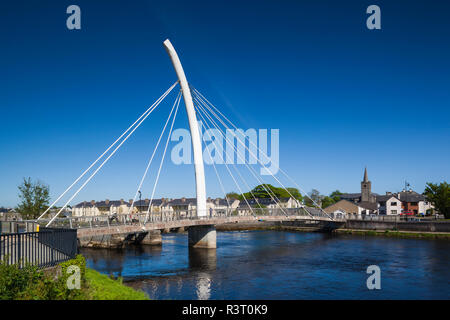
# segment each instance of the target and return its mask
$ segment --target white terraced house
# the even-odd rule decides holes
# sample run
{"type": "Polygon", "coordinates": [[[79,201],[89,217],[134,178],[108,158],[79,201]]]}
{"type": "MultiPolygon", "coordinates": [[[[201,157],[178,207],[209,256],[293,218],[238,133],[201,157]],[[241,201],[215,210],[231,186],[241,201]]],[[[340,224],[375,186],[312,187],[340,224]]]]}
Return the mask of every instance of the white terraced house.
{"type": "Polygon", "coordinates": [[[107,199],[103,201],[97,201],[97,202],[93,200],[89,202],[85,201],[78,204],[73,207],[72,212],[72,216],[76,217],[85,216],[96,216],[105,215],[120,214],[124,214],[128,213],[128,210],[130,206],[130,203],[123,200],[124,199],[118,200],[113,200],[111,201],[107,199]]]}

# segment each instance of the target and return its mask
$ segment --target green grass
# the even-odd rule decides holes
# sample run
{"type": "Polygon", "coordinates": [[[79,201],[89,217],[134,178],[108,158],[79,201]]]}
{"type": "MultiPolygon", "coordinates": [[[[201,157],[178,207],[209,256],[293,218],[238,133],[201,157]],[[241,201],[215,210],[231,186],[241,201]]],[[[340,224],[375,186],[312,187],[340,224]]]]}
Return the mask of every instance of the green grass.
{"type": "Polygon", "coordinates": [[[135,290],[133,288],[123,285],[121,280],[115,280],[92,269],[86,268],[86,279],[88,287],[88,293],[91,299],[96,300],[149,300],[149,298],[144,292],[135,290]]]}
{"type": "Polygon", "coordinates": [[[92,269],[86,268],[86,259],[81,255],[77,255],[76,258],[62,263],[58,267],[49,269],[45,271],[41,270],[34,266],[27,265],[23,268],[19,268],[17,264],[10,265],[6,261],[0,261],[0,300],[149,300],[149,298],[144,292],[135,290],[123,284],[121,278],[115,280],[92,269]],[[80,270],[80,289],[69,289],[67,285],[69,278],[73,273],[68,272],[68,267],[76,265],[80,270]]]}

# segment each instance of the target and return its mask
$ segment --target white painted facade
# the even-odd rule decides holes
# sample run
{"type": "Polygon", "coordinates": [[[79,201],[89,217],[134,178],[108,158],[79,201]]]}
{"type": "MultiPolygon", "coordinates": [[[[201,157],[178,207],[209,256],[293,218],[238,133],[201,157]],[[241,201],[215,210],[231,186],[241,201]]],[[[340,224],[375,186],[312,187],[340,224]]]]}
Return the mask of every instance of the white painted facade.
{"type": "Polygon", "coordinates": [[[399,215],[402,211],[402,203],[399,199],[394,196],[389,197],[382,206],[379,202],[378,205],[379,205],[378,210],[380,214],[391,215],[399,215]]]}
{"type": "Polygon", "coordinates": [[[89,202],[85,202],[78,204],[72,208],[72,216],[76,217],[85,216],[96,216],[107,215],[120,214],[124,214],[128,213],[130,206],[129,202],[121,201],[112,201],[110,205],[108,200],[104,200],[106,201],[98,202],[93,201],[89,202]]]}
{"type": "Polygon", "coordinates": [[[419,209],[418,210],[419,215],[420,214],[426,214],[427,210],[432,209],[434,209],[434,207],[430,202],[426,201],[422,201],[418,202],[418,204],[419,209]]]}

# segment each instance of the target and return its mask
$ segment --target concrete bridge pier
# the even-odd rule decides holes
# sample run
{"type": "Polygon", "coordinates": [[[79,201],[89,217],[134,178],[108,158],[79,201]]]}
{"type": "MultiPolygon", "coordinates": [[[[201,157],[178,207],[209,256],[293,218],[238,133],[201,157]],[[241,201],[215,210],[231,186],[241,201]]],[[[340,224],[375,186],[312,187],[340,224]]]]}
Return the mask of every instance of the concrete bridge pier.
{"type": "Polygon", "coordinates": [[[193,226],[189,227],[188,232],[188,239],[189,247],[198,248],[204,248],[213,249],[217,248],[216,239],[216,230],[214,225],[202,225],[200,226],[193,226]]]}
{"type": "Polygon", "coordinates": [[[184,227],[180,227],[176,229],[176,232],[179,233],[184,233],[186,231],[184,227]]]}
{"type": "Polygon", "coordinates": [[[162,238],[161,231],[159,230],[151,230],[147,232],[140,242],[141,244],[150,245],[161,245],[162,243],[162,238]]]}

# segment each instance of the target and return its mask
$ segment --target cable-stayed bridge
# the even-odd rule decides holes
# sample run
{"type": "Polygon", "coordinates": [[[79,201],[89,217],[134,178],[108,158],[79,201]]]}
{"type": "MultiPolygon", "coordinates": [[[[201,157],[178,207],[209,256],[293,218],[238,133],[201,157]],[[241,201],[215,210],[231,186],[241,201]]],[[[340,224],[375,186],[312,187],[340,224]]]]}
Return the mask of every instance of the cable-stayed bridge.
{"type": "MultiPolygon", "coordinates": [[[[118,234],[125,234],[135,238],[144,237],[152,230],[187,227],[189,234],[189,242],[190,246],[216,248],[215,224],[232,222],[245,222],[263,220],[279,221],[298,220],[336,224],[335,220],[322,210],[318,204],[313,201],[317,208],[316,210],[307,210],[297,199],[295,208],[287,208],[282,205],[280,200],[254,168],[245,162],[245,156],[238,150],[241,146],[270,176],[278,184],[294,199],[295,198],[278,177],[269,170],[257,154],[263,151],[249,138],[247,147],[246,140],[236,139],[238,147],[226,133],[238,128],[227,116],[208,99],[188,82],[179,58],[170,41],[166,39],[164,46],[173,63],[178,79],[85,170],[50,206],[36,221],[40,223],[45,223],[45,227],[65,227],[76,228],[80,238],[118,234]],[[155,147],[149,159],[130,206],[128,213],[120,216],[106,216],[58,218],[66,208],[139,127],[147,119],[179,84],[181,88],[176,96],[155,147]],[[244,194],[243,188],[250,190],[253,206],[246,195],[241,202],[249,209],[247,214],[238,214],[235,210],[227,209],[225,213],[220,215],[212,214],[207,205],[205,175],[202,145],[198,123],[200,119],[207,130],[214,129],[235,152],[238,158],[252,178],[258,183],[277,206],[269,209],[261,205],[249,184],[249,179],[245,178],[237,166],[223,161],[227,173],[240,193],[244,194]],[[183,212],[166,211],[153,212],[152,205],[174,125],[182,98],[184,101],[190,130],[194,161],[195,175],[196,205],[194,210],[183,212]],[[136,214],[134,210],[137,198],[141,191],[156,154],[161,144],[163,149],[147,210],[136,214]],[[72,191],[72,193],[53,217],[46,218],[50,210],[72,191]],[[167,139],[163,140],[166,131],[168,131],[167,139]]],[[[214,171],[223,194],[226,195],[224,184],[217,167],[213,161],[214,171]]],[[[294,180],[280,168],[281,175],[307,196],[294,180]]],[[[215,138],[206,148],[217,147],[215,138]]]]}

